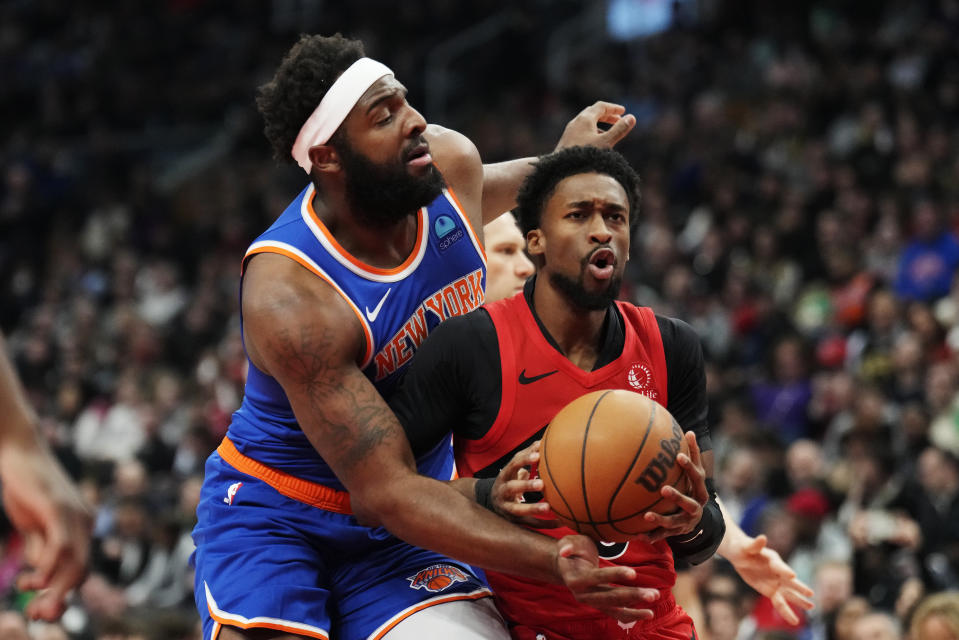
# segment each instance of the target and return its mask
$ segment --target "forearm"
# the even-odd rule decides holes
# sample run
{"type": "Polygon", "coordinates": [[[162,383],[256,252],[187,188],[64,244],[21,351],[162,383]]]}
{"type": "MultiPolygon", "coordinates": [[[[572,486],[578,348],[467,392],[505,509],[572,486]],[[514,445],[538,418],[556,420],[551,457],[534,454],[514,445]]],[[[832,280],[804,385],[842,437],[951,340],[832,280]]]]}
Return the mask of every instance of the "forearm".
{"type": "Polygon", "coordinates": [[[716,501],[721,511],[726,528],[726,531],[722,541],[717,549],[717,553],[723,557],[730,560],[751,542],[751,537],[747,535],[729,514],[721,500],[717,496],[716,501]]]}
{"type": "Polygon", "coordinates": [[[484,165],[482,207],[483,223],[486,224],[503,213],[515,207],[518,190],[523,181],[531,172],[536,158],[528,157],[504,162],[484,165]]]}
{"type": "Polygon", "coordinates": [[[461,477],[453,480],[448,483],[449,485],[466,498],[470,500],[475,500],[475,491],[476,479],[471,477],[461,477]]]}
{"type": "Polygon", "coordinates": [[[451,485],[411,473],[407,478],[387,483],[365,505],[362,497],[352,493],[354,510],[372,510],[379,523],[396,536],[413,545],[429,549],[467,563],[493,570],[525,576],[553,583],[562,583],[557,568],[556,545],[553,539],[513,525],[479,505],[451,485]]]}

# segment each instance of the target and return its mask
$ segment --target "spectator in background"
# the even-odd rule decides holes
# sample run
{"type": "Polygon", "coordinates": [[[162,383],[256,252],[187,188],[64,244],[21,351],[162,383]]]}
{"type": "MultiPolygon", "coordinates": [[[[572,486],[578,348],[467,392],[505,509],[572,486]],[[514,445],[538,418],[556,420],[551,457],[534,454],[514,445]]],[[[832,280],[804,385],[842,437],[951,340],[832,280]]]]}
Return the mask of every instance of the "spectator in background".
{"type": "Polygon", "coordinates": [[[705,616],[705,631],[710,640],[734,640],[738,637],[739,627],[742,617],[740,609],[740,602],[734,597],[719,595],[713,595],[706,598],[704,602],[705,616]]]}
{"type": "Polygon", "coordinates": [[[788,448],[786,454],[786,473],[790,488],[795,491],[807,488],[819,488],[823,486],[824,480],[824,462],[822,448],[818,442],[806,439],[794,441],[788,448]]]}
{"type": "Polygon", "coordinates": [[[815,570],[814,585],[816,608],[810,612],[810,627],[811,637],[815,640],[825,640],[831,637],[830,630],[835,620],[839,608],[853,596],[853,574],[851,565],[847,562],[837,561],[826,561],[819,564],[815,570]]]}
{"type": "Polygon", "coordinates": [[[920,455],[918,467],[919,490],[916,495],[904,496],[903,506],[908,509],[917,522],[921,537],[919,556],[931,587],[936,590],[947,589],[959,589],[959,460],[947,451],[930,446],[920,455]]]}
{"type": "Polygon", "coordinates": [[[925,388],[926,406],[931,415],[928,436],[930,441],[940,448],[951,452],[955,455],[959,455],[959,365],[956,361],[947,360],[932,364],[927,371],[925,379],[925,388]]]}
{"type": "Polygon", "coordinates": [[[757,418],[767,429],[774,432],[787,444],[807,435],[808,424],[807,411],[812,394],[804,346],[800,336],[787,336],[780,339],[772,349],[769,376],[753,384],[751,390],[757,418]]]}
{"type": "Polygon", "coordinates": [[[786,520],[793,531],[795,536],[794,547],[787,560],[795,570],[798,578],[808,584],[813,584],[815,577],[816,566],[823,561],[847,562],[850,558],[851,550],[844,532],[839,527],[827,498],[821,490],[815,487],[804,487],[794,492],[785,501],[786,520]]]}
{"type": "Polygon", "coordinates": [[[856,624],[859,620],[870,612],[870,607],[866,599],[858,596],[854,596],[841,605],[837,611],[827,637],[833,640],[854,640],[854,632],[856,624]]]}
{"type": "Polygon", "coordinates": [[[847,345],[847,367],[865,381],[887,388],[892,378],[893,367],[892,352],[896,339],[904,330],[900,306],[893,292],[887,288],[879,287],[871,291],[866,302],[866,312],[865,325],[851,333],[847,345]]]}
{"type": "Polygon", "coordinates": [[[852,631],[852,640],[902,640],[902,623],[889,613],[877,611],[865,614],[854,623],[852,631]]]}
{"type": "Polygon", "coordinates": [[[847,527],[849,538],[852,542],[855,592],[866,597],[872,606],[891,609],[904,581],[916,571],[916,553],[920,540],[920,530],[916,522],[900,502],[905,479],[895,468],[895,455],[889,447],[872,441],[868,434],[854,434],[848,440],[846,455],[850,460],[850,474],[852,481],[840,513],[841,520],[847,527]]]}
{"type": "Polygon", "coordinates": [[[953,232],[944,228],[941,211],[936,201],[927,196],[919,199],[913,205],[911,215],[914,225],[912,240],[905,246],[901,254],[895,288],[897,295],[904,300],[916,300],[931,302],[948,294],[951,286],[954,275],[959,267],[959,242],[953,232]]]}
{"type": "Polygon", "coordinates": [[[912,616],[910,626],[910,640],[959,640],[959,591],[953,590],[931,595],[921,601],[912,616]]]}
{"type": "Polygon", "coordinates": [[[123,372],[117,381],[113,403],[104,403],[102,399],[96,400],[81,413],[74,427],[76,451],[82,458],[95,461],[121,462],[131,460],[146,441],[146,416],[144,412],[138,372],[131,368],[123,372]]]}
{"type": "Polygon", "coordinates": [[[746,442],[737,442],[723,459],[719,461],[718,490],[726,511],[735,522],[742,523],[748,533],[756,533],[744,521],[745,514],[755,509],[758,503],[765,503],[766,470],[756,451],[746,442]]]}

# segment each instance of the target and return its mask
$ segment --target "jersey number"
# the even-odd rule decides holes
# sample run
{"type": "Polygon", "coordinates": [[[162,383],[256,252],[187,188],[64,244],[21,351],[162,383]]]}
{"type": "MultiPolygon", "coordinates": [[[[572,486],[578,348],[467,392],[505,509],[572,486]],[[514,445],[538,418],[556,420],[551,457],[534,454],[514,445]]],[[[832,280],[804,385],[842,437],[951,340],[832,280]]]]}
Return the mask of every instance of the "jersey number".
{"type": "Polygon", "coordinates": [[[626,552],[629,542],[598,542],[597,544],[599,557],[604,559],[611,560],[621,556],[626,552]]]}

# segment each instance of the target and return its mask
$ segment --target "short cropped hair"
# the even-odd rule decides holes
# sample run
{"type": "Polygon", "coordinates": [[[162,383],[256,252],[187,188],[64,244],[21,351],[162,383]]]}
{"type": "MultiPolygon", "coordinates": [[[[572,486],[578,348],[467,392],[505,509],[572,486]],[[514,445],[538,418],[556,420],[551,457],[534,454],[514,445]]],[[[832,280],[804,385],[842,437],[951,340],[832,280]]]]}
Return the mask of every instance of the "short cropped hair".
{"type": "Polygon", "coordinates": [[[332,36],[302,35],[285,56],[272,79],[257,89],[256,103],[265,123],[264,132],[272,147],[274,156],[278,161],[293,163],[291,151],[299,131],[336,79],[354,62],[365,55],[362,42],[346,38],[338,33],[332,36]]]}
{"type": "Polygon", "coordinates": [[[560,182],[571,176],[587,173],[597,173],[610,176],[622,186],[628,198],[630,227],[634,227],[637,221],[640,201],[640,178],[622,155],[614,150],[588,146],[577,146],[568,148],[540,157],[535,164],[534,170],[524,181],[519,192],[515,211],[518,223],[524,235],[531,230],[539,227],[544,206],[560,182]]]}

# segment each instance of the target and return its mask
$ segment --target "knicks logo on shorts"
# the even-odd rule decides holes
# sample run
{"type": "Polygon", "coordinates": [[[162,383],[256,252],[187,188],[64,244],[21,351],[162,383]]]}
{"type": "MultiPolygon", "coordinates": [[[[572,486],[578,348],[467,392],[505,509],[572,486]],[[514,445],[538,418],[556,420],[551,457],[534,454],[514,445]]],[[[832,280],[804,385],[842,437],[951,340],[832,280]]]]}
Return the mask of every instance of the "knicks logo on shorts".
{"type": "Polygon", "coordinates": [[[433,565],[420,571],[415,575],[406,579],[410,581],[412,589],[423,589],[435,593],[443,590],[458,582],[466,582],[470,577],[461,569],[452,565],[440,564],[438,565],[433,565]]]}

